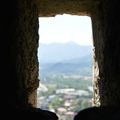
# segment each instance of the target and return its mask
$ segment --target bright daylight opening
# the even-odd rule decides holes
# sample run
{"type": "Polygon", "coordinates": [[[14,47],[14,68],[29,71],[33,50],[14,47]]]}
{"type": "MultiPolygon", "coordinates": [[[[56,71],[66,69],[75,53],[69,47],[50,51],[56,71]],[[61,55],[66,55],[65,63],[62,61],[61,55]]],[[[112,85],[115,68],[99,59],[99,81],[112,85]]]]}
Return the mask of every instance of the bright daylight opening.
{"type": "Polygon", "coordinates": [[[39,26],[39,34],[40,36],[38,52],[39,68],[39,76],[40,82],[39,87],[37,91],[37,107],[47,110],[55,112],[59,117],[60,120],[73,120],[74,115],[80,111],[81,110],[92,106],[93,91],[92,82],[92,35],[91,18],[87,16],[80,16],[64,14],[65,15],[58,15],[55,17],[40,17],[39,20],[40,25],[39,26]]]}

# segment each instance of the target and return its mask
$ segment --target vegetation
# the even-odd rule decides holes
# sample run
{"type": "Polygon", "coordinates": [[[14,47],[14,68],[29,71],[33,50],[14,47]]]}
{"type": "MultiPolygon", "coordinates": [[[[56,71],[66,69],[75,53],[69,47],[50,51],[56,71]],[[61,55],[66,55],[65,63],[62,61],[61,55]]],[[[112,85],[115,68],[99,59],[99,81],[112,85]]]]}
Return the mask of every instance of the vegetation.
{"type": "MultiPolygon", "coordinates": [[[[62,116],[61,120],[66,120],[68,117],[66,117],[66,115],[62,113],[59,113],[58,109],[61,108],[65,108],[66,110],[66,114],[68,111],[72,111],[74,114],[74,115],[81,110],[87,108],[91,106],[92,94],[93,94],[89,87],[92,87],[92,77],[90,76],[79,76],[75,74],[71,75],[63,74],[62,73],[56,74],[52,74],[50,73],[45,76],[42,76],[42,78],[41,83],[49,90],[47,91],[39,91],[38,94],[39,98],[44,97],[43,100],[39,100],[38,103],[38,107],[39,107],[43,109],[51,110],[55,112],[59,115],[62,116]],[[71,95],[72,92],[67,92],[69,93],[63,92],[68,89],[73,89],[74,91],[73,90],[73,95],[71,95]],[[85,92],[84,94],[83,94],[79,95],[81,94],[76,95],[74,94],[81,90],[85,92]],[[66,102],[70,104],[69,106],[65,105],[66,102]],[[61,93],[57,93],[57,91],[62,91],[61,93]],[[85,93],[89,93],[86,95],[85,93]]],[[[72,120],[72,117],[71,119],[69,118],[69,120],[72,120]]]]}
{"type": "Polygon", "coordinates": [[[40,62],[40,69],[39,67],[40,73],[39,72],[40,79],[40,83],[42,83],[43,84],[39,86],[38,93],[38,99],[37,103],[40,108],[52,111],[57,113],[58,116],[60,116],[60,120],[73,120],[74,115],[78,112],[83,109],[91,106],[92,104],[91,100],[92,100],[92,72],[92,64],[91,46],[81,46],[71,43],[67,46],[67,44],[63,45],[63,44],[58,45],[54,44],[53,46],[49,45],[45,46],[41,46],[44,48],[41,48],[40,53],[41,57],[38,57],[40,62]],[[74,53],[74,54],[71,53],[75,52],[74,53]]]}

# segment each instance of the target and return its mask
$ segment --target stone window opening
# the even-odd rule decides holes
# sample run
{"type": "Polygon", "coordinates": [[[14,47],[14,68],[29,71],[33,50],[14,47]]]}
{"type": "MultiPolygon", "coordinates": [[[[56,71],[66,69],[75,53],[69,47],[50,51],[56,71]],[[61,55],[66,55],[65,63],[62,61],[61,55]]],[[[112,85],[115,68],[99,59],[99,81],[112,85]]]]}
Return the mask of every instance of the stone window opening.
{"type": "Polygon", "coordinates": [[[119,31],[119,12],[118,14],[119,8],[119,0],[85,0],[64,0],[60,1],[52,0],[51,1],[47,0],[35,0],[31,1],[27,0],[14,0],[12,1],[2,2],[1,13],[1,33],[3,40],[1,46],[5,49],[1,51],[3,52],[2,62],[2,74],[1,78],[4,78],[2,86],[6,86],[6,91],[2,90],[4,97],[2,103],[6,106],[11,110],[11,107],[21,109],[26,107],[31,103],[35,108],[36,104],[36,91],[38,87],[38,62],[37,58],[38,38],[38,27],[39,29],[38,21],[38,17],[45,16],[54,16],[57,14],[61,14],[66,13],[76,15],[74,14],[81,15],[90,15],[92,20],[93,36],[94,55],[93,56],[93,78],[94,99],[93,104],[100,106],[119,106],[120,98],[120,74],[119,76],[120,68],[119,62],[120,56],[120,49],[119,45],[120,41],[119,31]],[[10,94],[5,95],[8,90],[10,94]]]}
{"type": "MultiPolygon", "coordinates": [[[[41,76],[39,75],[39,79],[40,79],[40,84],[39,85],[37,93],[39,93],[39,94],[37,94],[38,96],[37,96],[37,102],[39,102],[39,104],[37,103],[37,107],[42,107],[39,105],[41,101],[42,102],[42,99],[45,99],[43,98],[44,96],[42,96],[42,94],[40,94],[40,92],[43,92],[39,90],[42,89],[42,88],[45,89],[45,86],[43,86],[43,84],[41,84],[44,81],[42,80],[43,78],[41,78],[41,76]],[[40,87],[41,86],[41,88],[40,87]],[[41,96],[41,97],[40,97],[41,96]]],[[[41,63],[40,63],[40,60],[39,60],[39,74],[42,71],[41,69],[43,69],[41,68],[41,63]]],[[[92,68],[91,68],[91,79],[90,79],[92,84],[92,80],[93,78],[92,77],[93,75],[92,75],[92,68]]],[[[65,110],[65,105],[64,108],[57,108],[60,109],[59,111],[64,109],[65,110]]],[[[39,41],[43,39],[41,39],[41,32],[40,32],[40,38],[39,41]]],[[[39,26],[39,30],[41,28],[41,22],[39,26]]],[[[93,99],[91,98],[91,101],[90,101],[91,102],[91,106],[92,106],[92,101],[93,99]]],[[[44,109],[50,110],[50,109],[43,107],[44,109]]],[[[56,111],[54,111],[54,109],[51,109],[51,111],[56,112],[56,111]]],[[[40,47],[43,47],[43,46],[40,46],[40,44],[39,44],[39,49],[40,49],[40,47]]],[[[91,97],[93,97],[93,91],[92,91],[92,94],[91,97]]],[[[70,113],[70,110],[68,110],[68,113],[70,113]]],[[[47,36],[47,31],[46,31],[46,36],[47,36]]],[[[92,58],[92,53],[91,53],[91,58],[92,58]]],[[[91,28],[91,31],[89,31],[90,32],[92,31],[92,28],[91,28]]],[[[92,47],[91,47],[91,51],[92,51],[92,47]]],[[[71,91],[71,92],[75,92],[75,91],[71,91]]],[[[66,102],[66,106],[68,103],[66,102]]],[[[41,57],[40,55],[37,56],[41,57]]],[[[47,104],[45,103],[45,100],[44,100],[44,103],[47,104]]],[[[92,64],[92,61],[91,61],[91,64],[92,64]]],[[[90,88],[90,89],[93,89],[93,88],[90,88]]],[[[79,105],[79,108],[80,108],[80,105],[79,105]]],[[[84,109],[85,107],[81,109],[84,109]]],[[[72,111],[71,114],[73,114],[72,111]]],[[[88,17],[87,15],[86,17],[88,17]]],[[[90,19],[90,17],[88,19],[90,19]]],[[[90,37],[89,39],[91,39],[90,37]]],[[[73,31],[74,29],[72,30],[73,31]]],[[[37,53],[40,54],[40,53],[37,53]]],[[[56,56],[53,56],[56,57],[56,56]]],[[[67,111],[66,111],[67,114],[67,111]]],[[[64,29],[64,27],[63,28],[64,29]]],[[[83,45],[83,46],[85,46],[83,45]]],[[[41,51],[39,50],[39,51],[41,51]]],[[[51,96],[52,97],[52,95],[51,96]]],[[[46,106],[48,106],[46,105],[46,106]]],[[[89,106],[89,107],[91,107],[89,106]]],[[[81,16],[80,16],[81,17],[81,16]]],[[[71,17],[72,18],[72,17],[71,17]]],[[[40,20],[39,20],[40,21],[40,20]]],[[[49,20],[48,20],[49,21],[49,20]]],[[[91,21],[90,21],[91,22],[91,21]]],[[[90,23],[89,23],[90,24],[90,23]]],[[[49,29],[49,28],[48,28],[49,29]]],[[[88,31],[87,31],[88,32],[88,31]]],[[[56,34],[56,33],[55,33],[56,34]]],[[[80,34],[80,33],[79,33],[80,34]]],[[[59,37],[59,36],[58,36],[59,37]]],[[[92,36],[91,36],[92,37],[92,36]]],[[[92,40],[91,40],[92,41],[92,40]]],[[[92,45],[91,45],[92,46],[92,45]]],[[[84,52],[84,51],[83,51],[84,52]]],[[[39,58],[38,58],[39,59],[39,58]]],[[[43,62],[43,61],[42,61],[43,62]]],[[[80,75],[79,75],[80,76],[80,75]]],[[[69,87],[68,87],[69,88],[69,87]]],[[[71,89],[72,90],[72,89],[71,89]]],[[[61,114],[62,114],[62,113],[61,114]]]]}

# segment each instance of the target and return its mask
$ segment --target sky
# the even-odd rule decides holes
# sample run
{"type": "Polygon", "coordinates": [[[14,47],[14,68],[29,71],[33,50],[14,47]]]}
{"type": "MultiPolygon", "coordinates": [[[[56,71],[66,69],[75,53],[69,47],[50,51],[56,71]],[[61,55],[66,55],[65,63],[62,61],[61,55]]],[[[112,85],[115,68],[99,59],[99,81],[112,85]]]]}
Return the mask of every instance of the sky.
{"type": "Polygon", "coordinates": [[[87,16],[80,16],[65,14],[61,15],[57,15],[54,17],[39,17],[39,42],[42,43],[46,44],[55,43],[59,43],[74,42],[81,45],[92,45],[92,31],[91,18],[87,16]]]}

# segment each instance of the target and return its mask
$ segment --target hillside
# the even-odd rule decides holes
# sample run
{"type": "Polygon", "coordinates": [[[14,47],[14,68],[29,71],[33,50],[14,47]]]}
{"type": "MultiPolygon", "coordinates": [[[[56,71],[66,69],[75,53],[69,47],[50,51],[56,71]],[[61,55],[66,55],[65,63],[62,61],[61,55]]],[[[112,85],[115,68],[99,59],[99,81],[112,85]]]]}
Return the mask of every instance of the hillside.
{"type": "Polygon", "coordinates": [[[40,46],[38,50],[38,58],[41,64],[42,63],[56,63],[69,60],[74,59],[76,59],[84,57],[91,54],[92,52],[92,46],[82,46],[77,44],[73,42],[68,42],[70,43],[63,43],[65,44],[60,43],[44,44],[40,44],[40,46]]]}
{"type": "Polygon", "coordinates": [[[39,57],[40,67],[40,74],[43,76],[47,74],[55,74],[59,73],[70,74],[80,74],[84,76],[88,76],[91,75],[92,61],[92,46],[81,46],[77,44],[70,42],[72,43],[60,44],[57,43],[51,44],[46,45],[42,44],[40,49],[39,50],[38,59],[39,57]]]}
{"type": "MultiPolygon", "coordinates": [[[[46,45],[42,44],[39,50],[39,54],[38,55],[40,68],[39,69],[39,74],[40,84],[37,93],[38,100],[36,105],[42,109],[43,109],[51,111],[51,110],[56,112],[62,119],[60,120],[67,120],[66,114],[69,112],[75,114],[81,110],[88,107],[91,107],[91,103],[93,90],[92,85],[92,52],[91,46],[81,46],[74,43],[69,43],[63,44],[53,43],[55,44],[50,44],[46,45]],[[58,110],[62,108],[67,112],[65,112],[61,114],[58,110]],[[66,105],[67,102],[67,107],[66,105]]],[[[68,119],[71,120],[73,119],[68,119]]]]}

